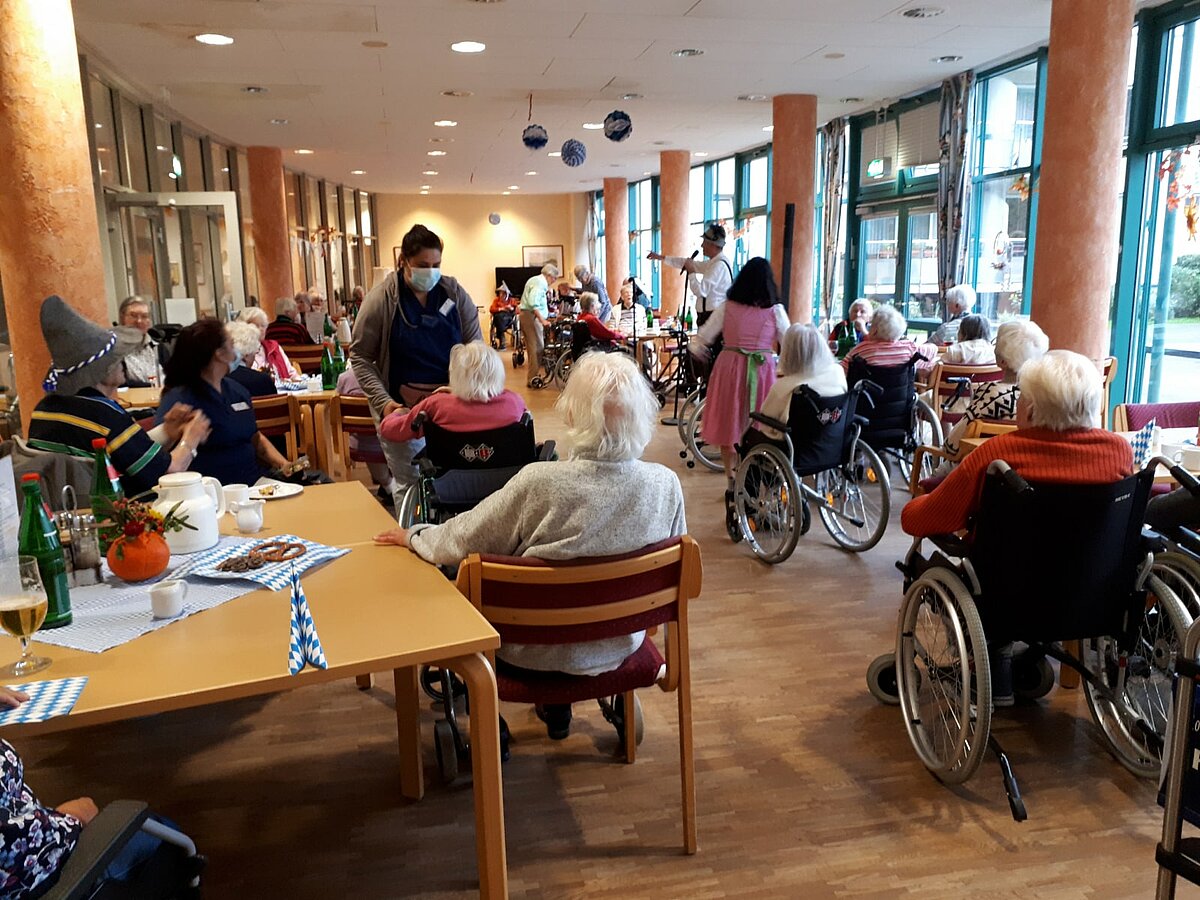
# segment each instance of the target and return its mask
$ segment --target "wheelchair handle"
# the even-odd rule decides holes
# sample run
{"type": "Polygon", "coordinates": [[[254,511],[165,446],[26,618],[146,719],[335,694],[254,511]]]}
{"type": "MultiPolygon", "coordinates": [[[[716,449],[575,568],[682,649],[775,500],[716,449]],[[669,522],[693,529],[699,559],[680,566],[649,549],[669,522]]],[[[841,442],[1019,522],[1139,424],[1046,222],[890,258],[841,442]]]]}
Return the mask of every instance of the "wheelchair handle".
{"type": "Polygon", "coordinates": [[[859,399],[865,398],[871,409],[875,409],[875,397],[883,394],[884,390],[880,385],[868,379],[860,379],[851,390],[857,394],[859,399]]]}
{"type": "Polygon", "coordinates": [[[987,474],[999,475],[1007,488],[1018,494],[1032,491],[1032,488],[1027,481],[1020,476],[1009,464],[1002,460],[994,460],[988,465],[987,474]]]}
{"type": "Polygon", "coordinates": [[[1194,497],[1200,497],[1200,481],[1179,463],[1160,455],[1153,458],[1147,463],[1147,467],[1160,465],[1167,469],[1175,480],[1194,497]]]}
{"type": "Polygon", "coordinates": [[[413,419],[411,423],[411,429],[414,433],[422,430],[427,420],[427,413],[424,411],[420,411],[413,419]]]}

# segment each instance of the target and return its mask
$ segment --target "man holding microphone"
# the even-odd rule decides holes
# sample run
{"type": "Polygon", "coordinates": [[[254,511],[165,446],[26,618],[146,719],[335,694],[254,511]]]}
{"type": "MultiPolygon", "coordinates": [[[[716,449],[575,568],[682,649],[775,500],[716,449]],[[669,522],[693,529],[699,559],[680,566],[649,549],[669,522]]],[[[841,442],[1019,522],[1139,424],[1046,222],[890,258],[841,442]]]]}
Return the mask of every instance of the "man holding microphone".
{"type": "Polygon", "coordinates": [[[649,259],[662,262],[670,266],[676,266],[689,274],[689,289],[695,298],[697,326],[702,325],[716,308],[725,301],[727,292],[733,281],[731,264],[723,252],[726,238],[725,230],[721,225],[711,224],[703,231],[701,248],[705,258],[701,263],[695,260],[696,253],[690,258],[666,256],[653,251],[648,254],[649,259]]]}

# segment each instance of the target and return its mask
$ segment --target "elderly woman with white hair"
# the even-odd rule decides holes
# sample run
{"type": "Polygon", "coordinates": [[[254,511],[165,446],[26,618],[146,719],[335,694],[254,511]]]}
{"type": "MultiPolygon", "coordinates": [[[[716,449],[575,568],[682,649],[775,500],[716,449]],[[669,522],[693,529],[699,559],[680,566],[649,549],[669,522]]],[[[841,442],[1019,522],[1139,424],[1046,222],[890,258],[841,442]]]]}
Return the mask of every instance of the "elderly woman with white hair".
{"type": "Polygon", "coordinates": [[[424,434],[422,428],[412,429],[418,414],[425,413],[425,419],[449,431],[461,432],[484,431],[502,427],[519,421],[526,410],[525,402],[518,394],[505,388],[505,371],[502,359],[497,351],[482,342],[454,345],[449,356],[449,385],[441,387],[409,409],[391,413],[380,422],[379,432],[384,439],[397,442],[411,440],[424,434]]]}
{"type": "Polygon", "coordinates": [[[945,294],[946,312],[946,318],[943,322],[929,337],[929,341],[936,345],[954,343],[957,339],[958,329],[963,318],[972,311],[976,303],[977,296],[975,290],[968,285],[957,285],[946,290],[945,294]]]}
{"type": "Polygon", "coordinates": [[[850,304],[846,319],[836,323],[830,332],[829,339],[831,349],[836,349],[840,341],[853,330],[855,338],[854,343],[859,343],[866,337],[869,332],[871,318],[875,307],[870,299],[860,297],[850,304]]]}
{"type": "Polygon", "coordinates": [[[237,321],[248,323],[257,329],[259,336],[259,347],[253,357],[243,359],[243,364],[257,371],[269,371],[275,379],[281,381],[302,377],[302,373],[291,361],[280,345],[278,341],[267,337],[269,322],[266,312],[258,307],[246,307],[239,312],[237,321]]]}
{"type": "Polygon", "coordinates": [[[969,527],[979,506],[986,470],[993,460],[1004,460],[1027,481],[1060,484],[1106,484],[1125,478],[1133,472],[1132,448],[1123,437],[1098,427],[1103,396],[1103,379],[1095,362],[1068,350],[1055,350],[1025,364],[1020,371],[1021,390],[1016,411],[1018,430],[989,439],[962,460],[958,467],[932,492],[912,500],[902,510],[903,531],[917,537],[953,533],[969,527]]]}
{"type": "MultiPolygon", "coordinates": [[[[839,396],[847,392],[846,376],[815,327],[807,324],[793,324],[784,332],[777,367],[777,378],[763,402],[760,413],[784,423],[788,423],[792,396],[803,384],[822,397],[839,396]]],[[[784,437],[773,429],[762,425],[762,430],[771,438],[778,440],[784,437]]]]}
{"type": "MultiPolygon", "coordinates": [[[[429,563],[455,566],[471,553],[529,556],[553,561],[622,554],[683,534],[686,527],[680,481],[668,467],[640,460],[655,431],[659,409],[648,384],[633,360],[623,354],[588,353],[578,361],[556,407],[564,416],[566,460],[532,463],[474,509],[440,525],[398,529],[379,535],[375,541],[406,546],[429,563]]],[[[506,644],[496,652],[501,663],[525,669],[591,676],[614,670],[643,644],[643,630],[623,637],[560,645],[506,644]]],[[[570,707],[546,707],[538,711],[553,739],[565,738],[569,730],[570,707]]]]}
{"type": "Polygon", "coordinates": [[[250,366],[249,362],[261,351],[261,339],[258,329],[248,322],[240,321],[226,322],[225,329],[235,352],[235,358],[227,377],[239,383],[249,391],[252,397],[270,396],[277,393],[275,381],[269,372],[259,371],[250,366]]]}
{"type": "Polygon", "coordinates": [[[916,364],[918,369],[930,369],[937,355],[936,346],[928,343],[918,344],[905,338],[907,324],[903,316],[891,305],[881,305],[872,315],[868,337],[851,348],[842,361],[842,367],[848,372],[851,361],[856,358],[873,367],[884,367],[905,365],[915,354],[922,358],[916,364]]]}

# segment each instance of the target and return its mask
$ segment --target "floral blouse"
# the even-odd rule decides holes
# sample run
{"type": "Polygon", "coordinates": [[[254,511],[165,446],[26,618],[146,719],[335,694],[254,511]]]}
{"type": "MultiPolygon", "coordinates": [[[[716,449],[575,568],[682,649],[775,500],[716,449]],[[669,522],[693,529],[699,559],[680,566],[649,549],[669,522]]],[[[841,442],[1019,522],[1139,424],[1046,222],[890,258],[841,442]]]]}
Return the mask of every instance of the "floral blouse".
{"type": "Polygon", "coordinates": [[[0,897],[11,900],[28,897],[37,886],[57,872],[75,846],[82,830],[82,824],[74,817],[42,806],[24,782],[22,760],[9,742],[0,740],[0,801],[3,807],[0,825],[0,897]]]}
{"type": "Polygon", "coordinates": [[[1020,393],[1018,385],[1004,382],[985,382],[976,387],[969,405],[963,416],[952,428],[944,440],[944,450],[955,458],[959,455],[961,448],[959,443],[970,422],[980,418],[1005,421],[1014,420],[1016,416],[1016,406],[1020,393]]]}

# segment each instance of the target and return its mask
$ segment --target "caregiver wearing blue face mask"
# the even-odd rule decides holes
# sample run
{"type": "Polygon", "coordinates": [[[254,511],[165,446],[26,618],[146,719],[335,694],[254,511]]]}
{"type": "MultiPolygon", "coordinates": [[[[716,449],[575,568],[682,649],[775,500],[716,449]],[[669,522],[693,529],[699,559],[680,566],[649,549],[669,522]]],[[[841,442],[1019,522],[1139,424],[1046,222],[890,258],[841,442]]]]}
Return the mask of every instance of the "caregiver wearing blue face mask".
{"type": "MultiPolygon", "coordinates": [[[[351,366],[377,421],[390,413],[410,407],[441,386],[449,384],[449,352],[456,344],[482,340],[477,310],[470,296],[454,277],[441,275],[442,240],[424,225],[414,225],[402,239],[400,267],[372,288],[363,302],[353,332],[351,366]]],[[[423,440],[396,442],[382,440],[382,447],[395,480],[397,504],[416,474],[411,458],[423,447],[423,440]]]]}

